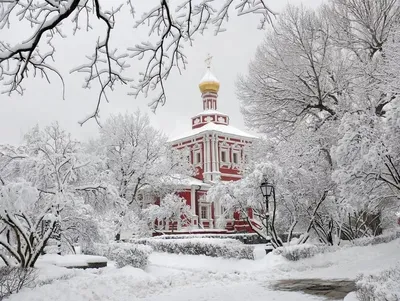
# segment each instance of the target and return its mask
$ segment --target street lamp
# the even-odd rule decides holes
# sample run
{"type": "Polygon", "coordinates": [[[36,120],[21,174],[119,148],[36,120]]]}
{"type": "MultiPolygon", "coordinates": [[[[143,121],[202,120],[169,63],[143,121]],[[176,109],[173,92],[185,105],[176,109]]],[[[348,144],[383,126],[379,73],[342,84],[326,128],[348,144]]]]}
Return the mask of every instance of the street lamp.
{"type": "Polygon", "coordinates": [[[262,194],[265,198],[265,203],[266,213],[265,211],[266,222],[267,242],[266,254],[267,254],[273,250],[273,248],[270,242],[269,231],[269,197],[273,196],[274,199],[275,197],[275,190],[274,186],[270,183],[269,183],[267,178],[264,177],[263,181],[260,185],[260,187],[262,194]]]}

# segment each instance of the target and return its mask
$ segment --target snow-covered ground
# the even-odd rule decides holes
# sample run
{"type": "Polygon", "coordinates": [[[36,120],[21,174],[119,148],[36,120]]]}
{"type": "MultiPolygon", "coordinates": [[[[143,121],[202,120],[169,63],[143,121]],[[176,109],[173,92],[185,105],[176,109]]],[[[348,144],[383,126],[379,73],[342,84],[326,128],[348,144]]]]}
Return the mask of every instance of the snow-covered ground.
{"type": "Polygon", "coordinates": [[[203,256],[183,255],[160,253],[151,254],[149,267],[144,271],[130,267],[118,269],[111,265],[107,268],[96,270],[72,270],[41,263],[41,279],[47,284],[31,289],[25,289],[9,298],[10,301],[48,301],[52,300],[63,301],[85,301],[166,300],[182,301],[217,300],[250,300],[254,301],[277,300],[324,300],[322,298],[295,292],[273,291],[270,285],[274,280],[294,278],[348,278],[353,279],[361,272],[375,273],[390,267],[400,260],[400,239],[390,243],[372,246],[344,248],[336,252],[323,254],[307,259],[296,262],[290,262],[276,255],[261,256],[263,250],[257,250],[257,259],[253,261],[215,258],[203,256]]]}

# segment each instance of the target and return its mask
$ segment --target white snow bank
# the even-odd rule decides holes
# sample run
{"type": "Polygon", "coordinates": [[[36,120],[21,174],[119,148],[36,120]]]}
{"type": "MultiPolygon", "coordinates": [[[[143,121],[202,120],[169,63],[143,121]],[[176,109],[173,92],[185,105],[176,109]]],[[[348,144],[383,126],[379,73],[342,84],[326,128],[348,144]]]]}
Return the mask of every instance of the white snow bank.
{"type": "MultiPolygon", "coordinates": [[[[149,256],[150,264],[145,271],[127,266],[121,269],[109,267],[94,271],[88,270],[74,270],[75,274],[73,278],[56,280],[52,283],[31,289],[24,289],[18,294],[10,297],[8,301],[54,301],[130,301],[138,299],[144,300],[187,301],[226,300],[233,301],[246,299],[254,301],[277,300],[324,300],[317,297],[296,292],[271,291],[270,281],[279,279],[298,278],[349,278],[353,279],[362,272],[377,273],[392,266],[399,260],[400,239],[390,243],[372,246],[344,248],[332,253],[319,254],[314,257],[294,262],[289,261],[278,255],[269,254],[258,260],[245,260],[217,258],[203,256],[154,253],[149,256]]],[[[346,301],[355,301],[353,293],[346,297],[346,301]]]]}
{"type": "Polygon", "coordinates": [[[357,279],[357,286],[358,290],[357,294],[361,300],[392,301],[400,300],[400,257],[399,260],[396,264],[395,263],[393,268],[384,271],[378,274],[372,275],[364,274],[357,279]]]}
{"type": "Polygon", "coordinates": [[[311,258],[300,260],[296,262],[285,262],[275,267],[280,271],[285,273],[287,278],[321,278],[325,279],[342,278],[355,279],[360,273],[370,273],[375,274],[392,267],[400,258],[400,238],[389,243],[361,247],[361,246],[342,248],[335,252],[331,252],[322,254],[318,254],[311,258]]]}
{"type": "Polygon", "coordinates": [[[140,269],[129,267],[125,267],[120,269],[107,268],[93,272],[90,270],[81,271],[77,276],[69,279],[57,280],[50,284],[41,286],[33,289],[24,289],[19,293],[10,297],[7,301],[51,301],[55,300],[60,301],[127,301],[135,300],[135,297],[143,297],[150,293],[163,290],[164,288],[162,281],[157,279],[140,269]]]}
{"type": "Polygon", "coordinates": [[[343,301],[359,301],[359,300],[356,295],[356,292],[352,292],[350,293],[345,297],[343,301]]]}
{"type": "Polygon", "coordinates": [[[81,254],[77,255],[74,254],[64,255],[63,256],[55,254],[46,254],[39,258],[38,263],[45,263],[50,264],[61,267],[82,267],[86,266],[91,263],[107,263],[107,258],[102,256],[85,255],[81,254]]]}
{"type": "Polygon", "coordinates": [[[285,260],[280,256],[270,254],[262,259],[258,260],[236,259],[232,258],[228,259],[225,258],[211,257],[203,255],[188,255],[164,253],[158,253],[156,252],[150,255],[150,265],[149,269],[153,272],[159,267],[179,270],[211,272],[230,273],[249,275],[255,272],[260,272],[264,273],[274,268],[280,264],[285,263],[285,260]]]}
{"type": "Polygon", "coordinates": [[[57,279],[66,279],[75,276],[75,271],[71,269],[67,269],[66,267],[62,267],[47,263],[38,261],[36,264],[36,268],[38,268],[39,272],[36,280],[34,281],[39,285],[43,285],[47,283],[51,283],[53,281],[57,279]]]}

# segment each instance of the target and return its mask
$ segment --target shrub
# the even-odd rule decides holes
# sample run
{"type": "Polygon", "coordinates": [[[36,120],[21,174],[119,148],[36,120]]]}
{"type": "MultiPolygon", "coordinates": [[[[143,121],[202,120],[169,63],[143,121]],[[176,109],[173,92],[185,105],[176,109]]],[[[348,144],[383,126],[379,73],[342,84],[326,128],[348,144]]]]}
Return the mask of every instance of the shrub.
{"type": "Polygon", "coordinates": [[[94,244],[90,249],[86,249],[85,254],[104,256],[111,260],[116,262],[117,267],[121,268],[128,265],[132,266],[136,268],[144,269],[148,264],[148,258],[152,251],[152,247],[141,245],[129,243],[112,243],[108,244],[94,244]]]}
{"type": "Polygon", "coordinates": [[[357,279],[356,286],[357,284],[357,296],[360,301],[395,301],[400,300],[400,264],[398,263],[396,267],[389,270],[384,271],[377,275],[360,275],[357,279]]]}
{"type": "Polygon", "coordinates": [[[0,267],[0,301],[14,293],[18,293],[23,287],[33,287],[35,279],[37,276],[36,270],[32,268],[9,267],[3,266],[5,267],[0,267]]]}
{"type": "Polygon", "coordinates": [[[273,254],[277,255],[281,255],[285,258],[291,261],[297,261],[301,259],[309,258],[315,256],[316,254],[320,254],[333,251],[338,249],[332,246],[322,245],[302,244],[294,245],[285,247],[281,247],[274,250],[273,254]]]}
{"type": "Polygon", "coordinates": [[[254,259],[254,255],[253,253],[254,247],[245,245],[238,240],[230,239],[217,239],[203,238],[181,239],[166,239],[150,238],[148,239],[142,239],[132,240],[136,243],[147,245],[151,246],[155,251],[179,254],[196,255],[204,255],[214,257],[245,259],[254,259]]]}
{"type": "Polygon", "coordinates": [[[354,245],[359,246],[363,246],[374,245],[384,243],[388,243],[396,239],[400,238],[400,230],[394,230],[396,231],[389,232],[378,236],[372,237],[367,237],[356,239],[353,242],[354,245]]]}

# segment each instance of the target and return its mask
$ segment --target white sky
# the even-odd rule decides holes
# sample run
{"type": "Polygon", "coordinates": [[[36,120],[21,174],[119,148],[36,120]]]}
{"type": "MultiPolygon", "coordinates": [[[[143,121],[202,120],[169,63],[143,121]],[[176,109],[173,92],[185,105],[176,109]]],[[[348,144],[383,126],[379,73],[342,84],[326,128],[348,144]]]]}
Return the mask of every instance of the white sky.
{"type": "MultiPolygon", "coordinates": [[[[128,95],[129,87],[118,87],[110,96],[110,103],[103,103],[101,110],[101,120],[104,121],[109,114],[128,111],[133,113],[138,107],[144,112],[148,112],[151,118],[152,124],[170,136],[176,136],[191,129],[190,118],[202,110],[202,106],[198,84],[206,69],[204,61],[209,52],[213,56],[212,71],[221,83],[218,102],[218,110],[230,116],[230,124],[241,129],[245,130],[239,102],[235,94],[235,82],[238,74],[246,74],[249,61],[253,58],[256,48],[262,41],[265,31],[258,30],[259,19],[254,16],[233,17],[226,26],[227,30],[215,37],[211,31],[205,35],[197,37],[192,47],[187,47],[185,51],[189,63],[182,76],[175,73],[169,77],[166,86],[168,100],[165,106],[160,107],[154,115],[147,106],[150,100],[140,96],[136,99],[128,95]]],[[[62,99],[61,83],[53,76],[51,85],[39,78],[28,78],[25,83],[26,90],[23,96],[0,94],[0,143],[18,144],[27,130],[36,124],[43,126],[56,120],[76,138],[86,139],[97,135],[98,127],[93,119],[80,128],[78,121],[92,111],[96,103],[98,90],[94,89],[90,90],[82,89],[83,75],[68,73],[72,68],[85,62],[85,55],[91,54],[92,48],[100,32],[95,30],[90,32],[82,31],[75,36],[68,35],[67,39],[57,41],[56,66],[64,74],[67,87],[65,100],[62,99]]],[[[132,46],[148,37],[141,35],[133,35],[133,30],[124,28],[130,20],[124,23],[124,16],[117,19],[118,25],[113,34],[119,45],[132,46]]],[[[279,12],[288,3],[316,7],[325,0],[266,0],[269,6],[279,12]]],[[[7,41],[22,39],[16,32],[4,32],[0,35],[5,34],[7,41]]],[[[140,67],[132,63],[129,77],[137,78],[140,67]]],[[[142,1],[143,5],[142,10],[148,2],[142,1]]]]}

